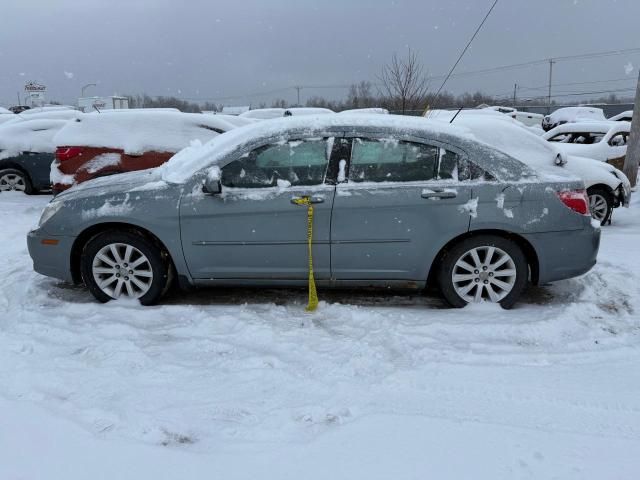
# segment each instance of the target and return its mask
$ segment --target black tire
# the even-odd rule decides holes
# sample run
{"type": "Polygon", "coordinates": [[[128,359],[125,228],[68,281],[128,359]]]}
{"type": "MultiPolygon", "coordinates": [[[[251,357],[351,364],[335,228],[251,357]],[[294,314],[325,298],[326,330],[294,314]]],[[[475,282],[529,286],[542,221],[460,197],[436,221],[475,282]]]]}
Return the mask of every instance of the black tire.
{"type": "Polygon", "coordinates": [[[0,178],[6,175],[14,175],[20,177],[24,185],[24,193],[30,195],[35,193],[31,180],[28,175],[24,172],[20,170],[12,168],[2,168],[0,171],[0,178]]]}
{"type": "Polygon", "coordinates": [[[437,273],[437,278],[440,289],[445,299],[452,307],[459,308],[466,306],[468,302],[458,294],[454,285],[453,276],[456,263],[466,255],[466,253],[476,248],[493,247],[501,250],[510,257],[515,267],[516,277],[512,287],[508,294],[499,302],[503,308],[510,309],[518,300],[527,286],[529,274],[529,266],[526,258],[522,250],[515,242],[499,236],[483,234],[467,238],[455,244],[446,251],[439,262],[439,269],[437,273]]]}
{"type": "Polygon", "coordinates": [[[589,206],[591,210],[592,197],[597,197],[603,199],[606,203],[606,212],[604,217],[600,218],[592,212],[592,217],[597,220],[603,225],[610,221],[615,201],[613,196],[611,192],[604,188],[595,186],[587,189],[587,194],[589,198],[589,206]]]}
{"type": "Polygon", "coordinates": [[[131,231],[110,230],[98,234],[89,240],[83,248],[80,265],[83,282],[98,301],[105,303],[114,299],[102,290],[94,278],[92,267],[94,259],[102,248],[111,244],[122,244],[129,245],[140,251],[148,260],[152,274],[151,284],[147,292],[137,299],[143,305],[152,305],[158,302],[170,285],[172,266],[168,253],[164,251],[152,241],[141,234],[131,231]]]}

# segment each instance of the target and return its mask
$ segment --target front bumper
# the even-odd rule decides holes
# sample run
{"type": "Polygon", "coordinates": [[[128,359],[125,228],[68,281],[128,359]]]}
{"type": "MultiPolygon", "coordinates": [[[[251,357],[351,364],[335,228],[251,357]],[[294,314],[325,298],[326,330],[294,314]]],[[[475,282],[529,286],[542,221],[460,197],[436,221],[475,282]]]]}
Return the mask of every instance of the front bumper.
{"type": "Polygon", "coordinates": [[[38,228],[29,232],[27,236],[27,240],[28,250],[33,262],[33,267],[36,272],[46,276],[52,277],[73,283],[73,277],[71,269],[71,254],[72,248],[75,238],[66,236],[57,236],[51,235],[38,228]]]}

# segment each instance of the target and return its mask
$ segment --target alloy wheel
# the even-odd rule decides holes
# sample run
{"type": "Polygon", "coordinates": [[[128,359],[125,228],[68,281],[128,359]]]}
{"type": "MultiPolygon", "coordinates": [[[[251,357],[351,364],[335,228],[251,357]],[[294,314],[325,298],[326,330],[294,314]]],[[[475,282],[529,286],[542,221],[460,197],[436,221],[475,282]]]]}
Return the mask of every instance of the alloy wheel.
{"type": "Polygon", "coordinates": [[[608,207],[607,200],[600,194],[595,193],[589,196],[589,206],[592,217],[601,222],[605,220],[608,212],[608,207]]]}
{"type": "Polygon", "coordinates": [[[452,273],[453,286],[457,294],[468,303],[486,300],[493,302],[500,302],[511,292],[515,284],[517,275],[516,266],[511,256],[501,249],[493,246],[480,246],[467,251],[456,261],[452,273]]]}
{"type": "Polygon", "coordinates": [[[4,173],[0,178],[0,191],[25,191],[26,187],[26,184],[23,176],[17,173],[4,173]]]}
{"type": "Polygon", "coordinates": [[[151,287],[153,279],[153,271],[150,261],[139,249],[124,243],[111,243],[101,248],[94,257],[92,264],[92,274],[97,285],[109,297],[116,299],[121,297],[135,299],[139,298],[146,294],[151,287]]]}

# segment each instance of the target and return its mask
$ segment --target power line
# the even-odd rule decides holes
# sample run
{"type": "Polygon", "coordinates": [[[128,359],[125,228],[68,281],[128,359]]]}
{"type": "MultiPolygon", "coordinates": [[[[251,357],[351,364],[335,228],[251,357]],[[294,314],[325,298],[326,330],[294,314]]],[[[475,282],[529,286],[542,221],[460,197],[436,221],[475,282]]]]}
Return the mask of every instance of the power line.
{"type": "Polygon", "coordinates": [[[455,69],[461,60],[473,41],[476,37],[479,32],[494,9],[498,2],[498,0],[494,0],[494,2],[470,39],[462,51],[454,64],[446,76],[444,80],[435,95],[434,100],[436,99],[453,73],[455,69]]]}

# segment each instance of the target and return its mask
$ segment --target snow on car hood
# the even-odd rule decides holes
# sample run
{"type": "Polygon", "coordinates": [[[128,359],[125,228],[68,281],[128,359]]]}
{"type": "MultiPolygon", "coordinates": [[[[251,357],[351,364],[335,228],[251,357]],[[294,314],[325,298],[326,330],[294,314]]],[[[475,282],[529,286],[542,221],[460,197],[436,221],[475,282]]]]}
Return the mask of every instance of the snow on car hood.
{"type": "Polygon", "coordinates": [[[125,193],[164,189],[169,186],[161,177],[157,169],[154,168],[150,169],[123,173],[115,175],[100,177],[75,185],[69,189],[61,192],[54,200],[74,200],[118,193],[125,193]]]}

